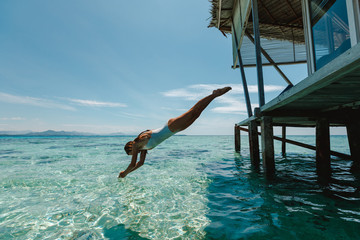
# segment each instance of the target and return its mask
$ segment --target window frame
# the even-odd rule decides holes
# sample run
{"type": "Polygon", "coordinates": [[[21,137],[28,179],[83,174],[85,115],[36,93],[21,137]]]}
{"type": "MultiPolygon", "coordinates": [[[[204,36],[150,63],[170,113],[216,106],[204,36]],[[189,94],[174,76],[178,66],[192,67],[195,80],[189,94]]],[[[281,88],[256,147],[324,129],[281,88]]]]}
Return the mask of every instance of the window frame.
{"type": "MultiPolygon", "coordinates": [[[[313,41],[313,35],[311,26],[310,7],[310,0],[302,0],[303,23],[304,27],[304,33],[306,46],[307,58],[308,75],[312,74],[316,71],[315,60],[315,51],[313,41]]],[[[360,42],[360,0],[346,0],[347,11],[349,26],[350,36],[351,48],[360,42]]]]}

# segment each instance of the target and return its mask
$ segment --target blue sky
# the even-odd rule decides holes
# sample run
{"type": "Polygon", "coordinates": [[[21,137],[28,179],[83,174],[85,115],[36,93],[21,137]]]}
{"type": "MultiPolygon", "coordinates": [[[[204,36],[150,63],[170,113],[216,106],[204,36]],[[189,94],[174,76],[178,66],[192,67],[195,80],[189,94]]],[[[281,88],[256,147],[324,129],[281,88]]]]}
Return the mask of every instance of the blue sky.
{"type": "MultiPolygon", "coordinates": [[[[239,70],[231,69],[232,62],[231,37],[225,38],[216,28],[208,28],[210,13],[210,4],[208,0],[195,1],[135,0],[131,1],[59,0],[1,0],[0,8],[0,131],[20,130],[43,131],[50,129],[57,130],[103,133],[119,132],[133,134],[143,130],[161,127],[170,118],[181,114],[192,106],[199,99],[211,93],[214,88],[231,85],[234,89],[226,95],[215,100],[195,123],[183,134],[233,134],[233,124],[246,118],[246,113],[239,70]]],[[[287,85],[272,68],[264,68],[266,102],[277,96],[287,85]]],[[[283,69],[294,83],[303,79],[307,74],[305,66],[290,66],[283,69]]],[[[257,105],[256,74],[255,69],[251,68],[246,71],[250,89],[252,104],[257,105]]]]}

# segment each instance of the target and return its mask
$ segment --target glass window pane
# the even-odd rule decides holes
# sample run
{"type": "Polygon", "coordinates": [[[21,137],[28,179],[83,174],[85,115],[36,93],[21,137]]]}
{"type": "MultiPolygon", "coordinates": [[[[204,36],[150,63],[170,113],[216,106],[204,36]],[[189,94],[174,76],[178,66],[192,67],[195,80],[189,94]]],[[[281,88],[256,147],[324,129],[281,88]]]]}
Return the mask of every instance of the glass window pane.
{"type": "Polygon", "coordinates": [[[311,21],[315,59],[316,71],[347,50],[351,46],[348,20],[346,4],[346,0],[310,0],[310,7],[311,21]]]}

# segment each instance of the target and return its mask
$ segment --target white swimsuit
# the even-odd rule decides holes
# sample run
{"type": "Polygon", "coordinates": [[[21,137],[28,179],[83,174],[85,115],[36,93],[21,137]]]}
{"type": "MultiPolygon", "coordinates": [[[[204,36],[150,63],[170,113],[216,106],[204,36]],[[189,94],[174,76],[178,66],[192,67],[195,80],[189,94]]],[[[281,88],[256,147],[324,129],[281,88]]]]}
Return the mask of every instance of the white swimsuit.
{"type": "Polygon", "coordinates": [[[168,138],[175,134],[177,132],[173,132],[169,129],[167,124],[166,123],[164,127],[153,130],[150,138],[148,142],[144,148],[142,149],[147,150],[148,150],[152,149],[168,138]]]}

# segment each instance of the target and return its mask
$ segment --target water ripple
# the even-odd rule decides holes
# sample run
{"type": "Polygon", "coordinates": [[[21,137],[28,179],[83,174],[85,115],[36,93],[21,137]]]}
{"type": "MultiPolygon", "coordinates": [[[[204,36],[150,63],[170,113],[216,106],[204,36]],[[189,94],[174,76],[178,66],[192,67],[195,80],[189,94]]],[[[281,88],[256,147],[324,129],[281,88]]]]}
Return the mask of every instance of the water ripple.
{"type": "MultiPolygon", "coordinates": [[[[247,148],[246,138],[242,139],[243,146],[241,155],[234,153],[232,146],[233,136],[178,136],[169,139],[149,154],[144,166],[124,179],[117,180],[116,175],[129,164],[130,158],[122,151],[122,146],[128,141],[128,137],[110,138],[93,137],[89,138],[42,138],[2,140],[0,147],[1,158],[0,179],[0,239],[205,239],[308,239],[308,237],[323,239],[359,239],[360,213],[360,177],[349,172],[351,164],[347,161],[337,159],[332,161],[333,173],[328,183],[322,183],[316,175],[314,154],[290,147],[286,156],[276,155],[276,177],[271,181],[265,179],[262,168],[258,171],[252,167],[247,148]]],[[[334,145],[342,149],[344,140],[339,137],[334,145]]]]}

